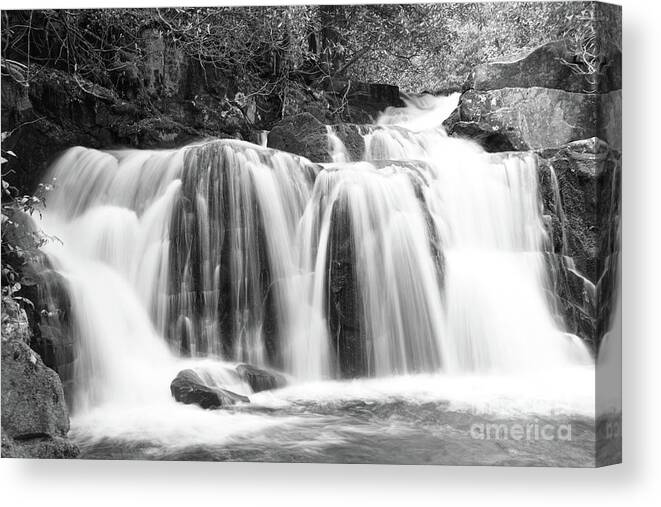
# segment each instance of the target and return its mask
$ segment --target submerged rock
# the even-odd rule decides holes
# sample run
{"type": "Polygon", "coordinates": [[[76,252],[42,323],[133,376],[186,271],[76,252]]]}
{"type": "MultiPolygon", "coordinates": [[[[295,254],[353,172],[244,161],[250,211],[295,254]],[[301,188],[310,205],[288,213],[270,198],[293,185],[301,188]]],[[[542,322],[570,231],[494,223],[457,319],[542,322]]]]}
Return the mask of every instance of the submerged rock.
{"type": "Polygon", "coordinates": [[[282,375],[276,372],[260,369],[248,364],[241,364],[237,366],[236,370],[240,378],[244,381],[249,384],[251,388],[255,393],[267,390],[277,389],[283,387],[287,384],[286,378],[282,375]]]}
{"type": "Polygon", "coordinates": [[[66,436],[69,429],[69,419],[62,386],[58,375],[44,364],[40,357],[23,342],[16,340],[2,340],[2,453],[4,457],[45,458],[66,458],[75,457],[78,452],[77,447],[67,440],[66,436]]]}
{"type": "Polygon", "coordinates": [[[190,369],[180,371],[172,382],[170,387],[172,395],[176,401],[186,404],[195,404],[205,409],[223,408],[234,405],[239,402],[249,403],[249,398],[224,389],[207,385],[198,373],[190,369]]]}

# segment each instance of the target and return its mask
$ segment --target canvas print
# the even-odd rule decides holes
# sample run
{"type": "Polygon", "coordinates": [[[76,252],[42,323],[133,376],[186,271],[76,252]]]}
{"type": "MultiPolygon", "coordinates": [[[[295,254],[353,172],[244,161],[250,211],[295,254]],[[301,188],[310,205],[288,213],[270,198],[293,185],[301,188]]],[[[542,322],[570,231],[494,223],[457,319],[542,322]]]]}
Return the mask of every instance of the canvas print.
{"type": "Polygon", "coordinates": [[[600,2],[499,2],[239,7],[8,10],[2,12],[2,457],[35,458],[592,467],[621,462],[621,301],[620,297],[621,175],[621,8],[600,2]]]}

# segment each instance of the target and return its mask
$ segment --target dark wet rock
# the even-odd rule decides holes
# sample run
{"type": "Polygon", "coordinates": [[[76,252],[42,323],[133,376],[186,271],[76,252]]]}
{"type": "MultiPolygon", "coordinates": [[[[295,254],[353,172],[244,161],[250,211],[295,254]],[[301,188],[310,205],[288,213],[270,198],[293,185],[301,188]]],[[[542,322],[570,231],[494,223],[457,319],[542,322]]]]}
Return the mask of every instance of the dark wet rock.
{"type": "Polygon", "coordinates": [[[596,351],[599,339],[599,314],[597,310],[597,293],[594,284],[576,271],[571,258],[547,253],[546,258],[550,281],[548,298],[560,325],[569,332],[581,337],[592,349],[596,351]]]}
{"type": "Polygon", "coordinates": [[[492,90],[507,88],[521,88],[538,87],[551,88],[570,92],[585,93],[589,92],[606,93],[622,88],[621,55],[620,49],[609,43],[604,44],[604,54],[600,62],[599,72],[591,73],[580,73],[576,71],[581,68],[581,61],[567,40],[558,40],[543,45],[515,60],[500,62],[493,62],[477,65],[472,71],[463,89],[492,90]]]}
{"type": "Polygon", "coordinates": [[[621,144],[621,91],[615,91],[605,94],[585,94],[540,87],[519,87],[483,91],[471,89],[462,94],[458,109],[444,124],[450,135],[472,138],[485,143],[488,151],[494,151],[499,145],[508,149],[529,150],[558,147],[573,141],[595,137],[601,138],[617,149],[621,144]]]}
{"type": "Polygon", "coordinates": [[[314,162],[331,162],[328,146],[326,126],[311,114],[306,112],[291,117],[285,118],[271,129],[268,135],[268,147],[296,154],[305,157],[314,162]]]}
{"type": "Polygon", "coordinates": [[[70,297],[69,284],[65,277],[53,269],[47,264],[30,265],[25,271],[32,278],[32,285],[25,288],[24,294],[34,304],[28,310],[32,331],[32,337],[30,345],[40,356],[46,365],[57,373],[62,381],[65,393],[68,400],[73,391],[75,361],[77,357],[72,303],[70,297]]]}
{"type": "Polygon", "coordinates": [[[331,127],[336,136],[343,142],[351,161],[358,161],[364,159],[365,145],[361,127],[359,125],[351,124],[338,124],[331,127]]]}
{"type": "Polygon", "coordinates": [[[63,391],[58,375],[44,364],[40,357],[23,342],[7,338],[3,334],[2,354],[2,452],[4,457],[64,458],[77,456],[77,448],[65,438],[69,429],[69,419],[63,391]]]}
{"type": "Polygon", "coordinates": [[[347,378],[361,377],[367,374],[368,357],[364,339],[361,332],[361,304],[355,264],[355,246],[346,196],[341,195],[334,205],[331,218],[330,243],[327,259],[327,281],[328,321],[332,346],[338,361],[341,376],[347,378]]]}
{"type": "Polygon", "coordinates": [[[621,154],[599,139],[587,139],[556,148],[537,151],[540,195],[549,239],[547,260],[550,268],[552,289],[557,307],[569,330],[579,335],[596,348],[605,331],[604,327],[615,302],[617,288],[616,284],[617,260],[619,249],[618,232],[621,214],[621,154]]]}
{"type": "Polygon", "coordinates": [[[612,254],[617,247],[615,235],[620,212],[619,202],[621,170],[621,154],[598,139],[588,139],[567,144],[559,148],[537,151],[540,186],[544,214],[552,218],[549,231],[554,253],[574,259],[577,269],[593,283],[597,282],[603,271],[606,258],[612,254]]]}
{"type": "Polygon", "coordinates": [[[456,137],[475,141],[486,151],[490,153],[512,151],[515,149],[507,135],[499,131],[488,131],[483,129],[476,122],[463,121],[459,120],[460,115],[459,108],[453,111],[451,116],[442,123],[449,134],[456,137]]]}
{"type": "MultiPolygon", "coordinates": [[[[255,234],[255,257],[259,265],[249,276],[260,280],[249,292],[249,297],[237,299],[232,288],[232,274],[231,251],[237,229],[226,206],[231,200],[231,182],[227,177],[227,166],[234,163],[236,153],[247,150],[268,165],[273,166],[273,157],[281,158],[282,154],[235,140],[217,140],[186,150],[180,197],[175,202],[171,218],[171,227],[178,232],[169,244],[169,293],[171,300],[168,310],[166,335],[173,349],[187,355],[196,350],[204,350],[208,345],[206,338],[194,331],[208,325],[207,316],[199,309],[202,299],[210,297],[208,281],[205,277],[205,264],[200,259],[206,255],[204,248],[210,248],[210,258],[218,259],[215,269],[217,274],[217,288],[213,293],[218,299],[219,310],[216,321],[218,326],[217,343],[225,357],[233,357],[242,327],[261,326],[266,355],[264,363],[275,369],[283,369],[281,333],[277,316],[277,282],[272,278],[262,213],[255,213],[244,217],[247,225],[255,234]],[[207,246],[194,238],[199,237],[201,223],[217,234],[207,246]],[[197,195],[207,195],[210,212],[195,205],[197,195]]],[[[321,167],[304,159],[299,159],[298,169],[311,185],[321,167]]]]}
{"type": "MultiPolygon", "coordinates": [[[[332,162],[332,158],[329,150],[328,127],[311,114],[306,112],[294,116],[285,118],[272,128],[268,136],[268,147],[303,156],[313,162],[322,163],[332,162]]],[[[344,144],[352,160],[361,160],[365,147],[359,126],[351,124],[341,124],[329,126],[344,144]]]]}
{"type": "Polygon", "coordinates": [[[401,98],[398,86],[378,83],[364,83],[351,81],[348,87],[347,100],[348,104],[346,116],[346,120],[355,123],[373,123],[384,110],[389,107],[404,107],[404,103],[401,98]]]}
{"type": "Polygon", "coordinates": [[[248,364],[241,364],[237,366],[236,370],[240,378],[244,381],[249,384],[251,388],[255,393],[267,390],[277,389],[283,387],[287,384],[287,380],[282,374],[268,370],[260,369],[248,364]]]}
{"type": "Polygon", "coordinates": [[[373,123],[381,112],[390,107],[404,107],[404,103],[401,98],[399,88],[393,85],[378,83],[367,83],[339,77],[326,77],[316,83],[317,87],[323,90],[333,106],[337,109],[339,114],[334,116],[344,122],[364,124],[373,123]]]}
{"type": "Polygon", "coordinates": [[[194,130],[166,117],[149,117],[145,111],[125,103],[112,91],[83,80],[76,80],[64,72],[44,68],[30,87],[24,87],[9,76],[2,75],[2,119],[3,129],[11,130],[12,134],[3,143],[3,147],[16,153],[6,165],[15,172],[10,177],[11,183],[26,192],[32,192],[44,177],[48,166],[60,151],[76,145],[100,148],[121,144],[138,146],[171,145],[184,142],[200,134],[194,130]]]}
{"type": "Polygon", "coordinates": [[[198,373],[190,369],[180,371],[172,382],[170,387],[172,395],[176,401],[186,404],[195,404],[205,409],[210,409],[223,408],[234,405],[239,402],[249,403],[249,399],[246,397],[221,388],[209,386],[198,373]]]}

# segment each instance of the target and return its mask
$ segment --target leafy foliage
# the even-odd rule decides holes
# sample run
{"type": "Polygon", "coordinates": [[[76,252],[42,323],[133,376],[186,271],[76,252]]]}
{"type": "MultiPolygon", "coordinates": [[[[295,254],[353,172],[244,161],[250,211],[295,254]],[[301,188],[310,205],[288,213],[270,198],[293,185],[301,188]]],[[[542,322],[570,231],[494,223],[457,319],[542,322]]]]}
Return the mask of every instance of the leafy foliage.
{"type": "MultiPolygon", "coordinates": [[[[244,94],[284,94],[293,80],[341,76],[367,81],[395,84],[408,91],[455,89],[459,87],[472,67],[480,63],[509,56],[566,35],[576,42],[577,56],[585,56],[585,70],[598,63],[599,54],[594,26],[597,9],[592,2],[499,2],[485,3],[387,4],[325,6],[222,7],[153,9],[53,10],[4,12],[2,20],[3,58],[59,67],[108,87],[132,72],[132,67],[146,56],[140,42],[145,29],[158,30],[169,43],[196,60],[216,66],[236,78],[244,94]]],[[[620,24],[615,18],[602,19],[606,38],[619,42],[620,24]]]]}
{"type": "MultiPolygon", "coordinates": [[[[393,83],[408,91],[430,91],[459,89],[473,66],[490,61],[513,57],[552,40],[567,38],[573,41],[577,56],[584,55],[591,60],[595,45],[602,49],[605,40],[619,46],[621,30],[619,17],[612,15],[615,11],[590,2],[488,2],[484,3],[446,3],[391,6],[351,6],[350,10],[354,13],[354,26],[361,26],[354,35],[353,45],[369,44],[372,50],[369,56],[354,66],[352,72],[356,79],[369,80],[377,76],[383,81],[393,83]],[[584,53],[585,46],[592,49],[584,53]],[[382,34],[379,25],[385,27],[382,34]]],[[[587,62],[580,70],[585,71],[594,63],[587,62]]]]}
{"type": "MultiPolygon", "coordinates": [[[[17,189],[13,187],[6,181],[4,172],[1,179],[2,188],[2,237],[1,246],[2,262],[1,266],[2,292],[2,298],[10,298],[17,302],[31,306],[33,303],[19,294],[23,287],[34,285],[35,281],[25,268],[40,257],[39,249],[45,244],[52,239],[39,229],[35,229],[29,217],[35,213],[41,214],[45,205],[45,196],[52,189],[51,185],[40,184],[35,195],[20,195],[17,189]]],[[[12,152],[3,150],[0,164],[4,164],[10,156],[15,156],[12,152]]],[[[6,139],[8,132],[2,132],[2,140],[6,139]]]]}

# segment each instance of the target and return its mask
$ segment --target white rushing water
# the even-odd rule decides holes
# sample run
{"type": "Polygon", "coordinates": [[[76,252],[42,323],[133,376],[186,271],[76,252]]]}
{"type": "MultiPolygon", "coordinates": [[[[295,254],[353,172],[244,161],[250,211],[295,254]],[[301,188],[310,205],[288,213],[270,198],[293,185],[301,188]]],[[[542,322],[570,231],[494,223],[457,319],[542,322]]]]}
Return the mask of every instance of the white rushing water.
{"type": "MultiPolygon", "coordinates": [[[[212,141],[175,150],[124,150],[103,152],[84,148],[69,149],[51,169],[55,184],[42,225],[47,233],[61,239],[44,247],[54,265],[68,280],[78,350],[75,375],[74,427],[95,428],[106,435],[129,434],[144,423],[163,437],[187,441],[178,425],[188,421],[191,441],[219,436],[214,417],[195,408],[178,405],[169,397],[169,383],[179,370],[194,366],[218,385],[250,396],[250,388],[239,380],[233,368],[238,361],[280,369],[292,376],[295,385],[277,398],[286,404],[296,397],[360,396],[388,392],[472,403],[490,396],[501,411],[543,400],[544,408],[584,414],[591,411],[591,355],[577,337],[565,333],[550,310],[546,269],[542,252],[546,238],[541,219],[535,158],[526,154],[488,154],[469,141],[448,138],[440,125],[456,102],[456,97],[408,99],[408,108],[387,110],[375,126],[363,127],[366,150],[362,161],[351,161],[338,136],[329,128],[329,152],[334,162],[320,166],[298,157],[239,141],[212,141]],[[343,376],[381,378],[369,381],[337,382],[343,376]]],[[[253,414],[241,414],[236,428],[265,428],[274,422],[253,414]]],[[[268,405],[275,394],[261,394],[253,400],[268,405]]]]}

